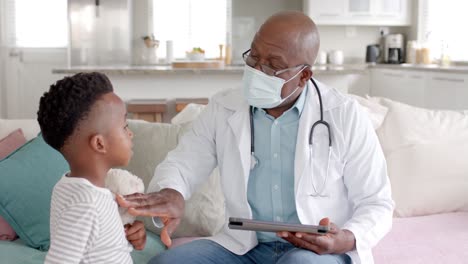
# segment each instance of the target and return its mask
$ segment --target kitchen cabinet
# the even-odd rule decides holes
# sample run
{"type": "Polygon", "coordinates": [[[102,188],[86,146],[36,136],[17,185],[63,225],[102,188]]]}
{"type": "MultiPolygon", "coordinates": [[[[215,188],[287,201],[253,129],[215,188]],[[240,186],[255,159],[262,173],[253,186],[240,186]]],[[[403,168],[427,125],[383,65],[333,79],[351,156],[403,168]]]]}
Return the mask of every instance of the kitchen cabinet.
{"type": "Polygon", "coordinates": [[[462,74],[427,71],[419,71],[399,69],[398,70],[388,69],[371,69],[371,82],[370,95],[375,96],[384,97],[415,106],[433,109],[460,110],[464,110],[468,109],[468,76],[462,74]]]}
{"type": "Polygon", "coordinates": [[[394,70],[371,69],[371,89],[370,91],[372,96],[386,97],[387,98],[408,104],[420,107],[425,107],[425,93],[424,88],[426,80],[425,72],[416,71],[394,70]]]}
{"type": "Polygon", "coordinates": [[[434,73],[429,75],[425,93],[425,99],[427,107],[437,109],[452,109],[457,110],[464,109],[468,109],[468,77],[465,75],[449,73],[434,73]]]}
{"type": "Polygon", "coordinates": [[[411,21],[411,10],[412,0],[330,0],[326,1],[320,0],[304,0],[304,12],[310,16],[318,25],[372,25],[399,26],[410,25],[411,21]]]}

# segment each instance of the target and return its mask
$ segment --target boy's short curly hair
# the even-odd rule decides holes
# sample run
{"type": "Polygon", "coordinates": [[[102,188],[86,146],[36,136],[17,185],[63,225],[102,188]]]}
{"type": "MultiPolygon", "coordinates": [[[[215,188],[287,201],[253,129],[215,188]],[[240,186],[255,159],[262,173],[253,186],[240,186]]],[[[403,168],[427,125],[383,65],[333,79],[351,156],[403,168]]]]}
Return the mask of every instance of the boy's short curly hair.
{"type": "Polygon", "coordinates": [[[73,133],[79,122],[86,118],[93,104],[103,95],[113,91],[113,87],[107,76],[101,73],[95,72],[90,73],[79,73],[73,76],[64,78],[51,85],[49,91],[44,93],[44,95],[40,98],[39,109],[37,113],[37,117],[44,140],[54,149],[59,150],[64,146],[65,142],[73,133]]]}

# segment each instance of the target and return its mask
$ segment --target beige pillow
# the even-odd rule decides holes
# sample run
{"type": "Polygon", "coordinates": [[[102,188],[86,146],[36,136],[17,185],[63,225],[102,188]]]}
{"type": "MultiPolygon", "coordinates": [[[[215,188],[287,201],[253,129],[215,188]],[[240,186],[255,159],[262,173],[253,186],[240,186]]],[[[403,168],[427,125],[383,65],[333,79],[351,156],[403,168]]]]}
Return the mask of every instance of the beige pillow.
{"type": "Polygon", "coordinates": [[[423,109],[385,99],[379,99],[382,104],[388,107],[389,111],[384,122],[377,132],[387,160],[389,176],[391,181],[393,198],[396,202],[395,215],[401,217],[414,216],[456,211],[468,211],[468,115],[461,112],[423,109]]]}
{"type": "MultiPolygon", "coordinates": [[[[187,123],[183,125],[176,125],[157,123],[150,123],[142,121],[129,120],[129,127],[133,131],[134,135],[133,141],[134,145],[133,149],[134,153],[129,165],[125,168],[141,178],[147,188],[154,174],[155,169],[158,164],[163,161],[169,151],[176,147],[182,134],[190,128],[191,123],[187,123]]],[[[218,232],[224,224],[224,198],[222,194],[219,181],[219,177],[216,170],[209,179],[186,203],[185,214],[180,225],[173,235],[174,238],[192,236],[211,236],[218,232]]],[[[160,230],[155,227],[149,217],[143,218],[147,228],[151,231],[159,234],[160,230]]]]}

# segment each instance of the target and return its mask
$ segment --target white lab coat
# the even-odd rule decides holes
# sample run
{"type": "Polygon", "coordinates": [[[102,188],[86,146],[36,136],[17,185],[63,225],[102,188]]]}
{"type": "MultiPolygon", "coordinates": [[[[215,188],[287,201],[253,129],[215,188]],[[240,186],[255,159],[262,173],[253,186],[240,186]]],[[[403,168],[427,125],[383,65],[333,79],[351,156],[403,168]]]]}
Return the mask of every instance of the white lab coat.
{"type": "MultiPolygon", "coordinates": [[[[315,197],[308,195],[314,193],[311,181],[313,176],[316,189],[321,189],[325,175],[328,152],[314,154],[313,170],[317,175],[311,172],[310,160],[309,132],[313,123],[320,118],[319,105],[315,89],[309,80],[307,98],[300,119],[296,144],[295,165],[295,191],[297,214],[302,224],[318,224],[321,218],[328,217],[340,227],[352,231],[356,238],[356,250],[348,252],[354,263],[373,263],[371,249],[391,228],[394,203],[391,198],[391,189],[386,170],[386,163],[376,135],[368,118],[355,101],[318,82],[324,105],[324,120],[330,124],[333,144],[328,178],[325,193],[329,197],[315,197]]],[[[226,203],[226,224],[220,233],[210,238],[236,254],[244,254],[257,245],[256,232],[231,230],[227,227],[228,217],[252,218],[252,214],[247,198],[247,187],[250,168],[250,136],[249,107],[240,89],[223,91],[214,96],[206,108],[193,123],[192,130],[183,137],[178,145],[156,169],[155,176],[150,183],[148,191],[157,191],[163,188],[177,189],[187,200],[201,184],[205,181],[215,167],[219,167],[222,187],[226,203]]],[[[314,144],[328,144],[327,132],[318,128],[314,133],[314,144]]]]}

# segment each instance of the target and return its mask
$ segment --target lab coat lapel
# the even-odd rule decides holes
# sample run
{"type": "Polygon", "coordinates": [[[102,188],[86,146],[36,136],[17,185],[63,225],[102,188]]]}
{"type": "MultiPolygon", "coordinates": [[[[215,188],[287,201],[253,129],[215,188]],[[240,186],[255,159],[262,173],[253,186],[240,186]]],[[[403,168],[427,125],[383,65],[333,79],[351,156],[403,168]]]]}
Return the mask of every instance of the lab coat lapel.
{"type": "Polygon", "coordinates": [[[249,112],[249,108],[247,107],[244,109],[240,109],[235,112],[228,120],[229,125],[235,138],[240,156],[239,156],[241,163],[241,167],[243,174],[245,183],[245,187],[247,187],[249,171],[250,171],[250,144],[251,140],[250,135],[249,112]]]}
{"type": "Polygon", "coordinates": [[[305,175],[310,176],[311,172],[309,170],[310,167],[308,166],[310,153],[309,148],[309,137],[311,128],[313,124],[320,119],[320,107],[318,101],[317,94],[315,88],[312,83],[308,80],[308,91],[306,100],[299,124],[298,131],[295,156],[295,194],[298,195],[298,187],[303,185],[300,185],[301,181],[305,175]]]}

